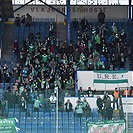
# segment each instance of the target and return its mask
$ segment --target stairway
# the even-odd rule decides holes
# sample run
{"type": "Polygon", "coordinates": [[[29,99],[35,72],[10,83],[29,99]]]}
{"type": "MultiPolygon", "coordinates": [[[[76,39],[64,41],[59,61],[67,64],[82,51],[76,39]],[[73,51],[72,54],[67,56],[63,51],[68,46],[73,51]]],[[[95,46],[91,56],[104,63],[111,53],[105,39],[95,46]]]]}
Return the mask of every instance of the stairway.
{"type": "Polygon", "coordinates": [[[58,22],[56,25],[56,35],[59,40],[64,41],[65,41],[67,37],[67,33],[66,30],[67,32],[66,23],[64,22],[58,22]]]}
{"type": "Polygon", "coordinates": [[[11,62],[12,56],[12,43],[14,40],[14,26],[13,22],[5,22],[4,25],[4,43],[2,47],[2,57],[1,62],[11,62]]]}

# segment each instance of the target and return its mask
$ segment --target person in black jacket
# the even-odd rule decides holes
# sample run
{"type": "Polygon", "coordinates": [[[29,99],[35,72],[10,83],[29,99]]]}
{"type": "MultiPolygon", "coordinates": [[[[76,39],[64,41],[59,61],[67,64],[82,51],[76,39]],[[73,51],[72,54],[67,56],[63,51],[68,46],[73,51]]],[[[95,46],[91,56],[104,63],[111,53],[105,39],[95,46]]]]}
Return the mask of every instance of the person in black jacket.
{"type": "Polygon", "coordinates": [[[96,105],[97,103],[99,113],[101,113],[103,106],[103,101],[100,96],[98,96],[96,101],[96,105]]]}
{"type": "Polygon", "coordinates": [[[73,106],[69,99],[68,99],[66,103],[65,104],[65,111],[68,112],[74,111],[73,110],[73,106]]]}
{"type": "Polygon", "coordinates": [[[98,17],[99,23],[103,24],[105,19],[105,14],[101,9],[98,15],[98,17]]]}

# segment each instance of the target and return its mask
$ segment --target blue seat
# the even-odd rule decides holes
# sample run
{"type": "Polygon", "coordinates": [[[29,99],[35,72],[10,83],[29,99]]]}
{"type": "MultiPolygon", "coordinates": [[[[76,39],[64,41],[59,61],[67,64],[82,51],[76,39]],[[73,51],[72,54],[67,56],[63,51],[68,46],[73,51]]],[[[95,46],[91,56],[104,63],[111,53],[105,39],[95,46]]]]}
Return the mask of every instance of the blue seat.
{"type": "Polygon", "coordinates": [[[20,127],[19,125],[20,129],[24,129],[25,131],[25,124],[20,123],[20,127]]]}
{"type": "Polygon", "coordinates": [[[43,133],[46,132],[42,129],[44,128],[38,128],[38,133],[43,133]]]}
{"type": "Polygon", "coordinates": [[[74,132],[74,126],[69,126],[68,130],[74,132]]]}
{"type": "Polygon", "coordinates": [[[38,117],[38,112],[33,112],[32,115],[34,117],[38,117]]]}
{"type": "Polygon", "coordinates": [[[51,129],[47,128],[45,130],[44,128],[44,133],[51,133],[51,129]]]}
{"type": "Polygon", "coordinates": [[[39,118],[43,117],[44,116],[43,112],[39,112],[38,116],[39,114],[39,118]]]}
{"type": "Polygon", "coordinates": [[[14,113],[14,117],[15,117],[19,118],[20,116],[20,112],[15,111],[14,113]]]}
{"type": "Polygon", "coordinates": [[[9,108],[9,112],[14,112],[14,108],[9,108]]]}
{"type": "Polygon", "coordinates": [[[20,125],[21,126],[25,126],[26,123],[25,120],[21,120],[19,121],[20,125]]]}
{"type": "Polygon", "coordinates": [[[26,112],[20,112],[20,117],[23,117],[21,118],[26,117],[26,112]]]}
{"type": "Polygon", "coordinates": [[[14,116],[14,112],[9,112],[8,115],[8,117],[13,118],[14,116]]]}
{"type": "Polygon", "coordinates": [[[74,116],[74,112],[70,112],[68,113],[69,117],[69,118],[73,118],[74,116]]]}
{"type": "Polygon", "coordinates": [[[62,129],[63,128],[59,126],[58,128],[58,132],[61,133],[63,133],[62,129]]]}
{"type": "Polygon", "coordinates": [[[26,129],[25,131],[25,128],[20,128],[20,129],[19,133],[25,133],[26,129]]]}
{"type": "Polygon", "coordinates": [[[37,127],[34,127],[30,130],[32,130],[32,133],[37,133],[38,131],[37,132],[37,127]]]}

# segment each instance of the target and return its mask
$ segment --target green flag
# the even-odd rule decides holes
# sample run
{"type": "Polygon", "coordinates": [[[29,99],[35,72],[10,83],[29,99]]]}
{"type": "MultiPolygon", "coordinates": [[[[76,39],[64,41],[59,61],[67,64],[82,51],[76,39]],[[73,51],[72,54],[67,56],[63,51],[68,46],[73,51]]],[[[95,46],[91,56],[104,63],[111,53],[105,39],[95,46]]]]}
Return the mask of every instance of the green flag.
{"type": "Polygon", "coordinates": [[[8,118],[6,119],[0,119],[0,133],[16,133],[15,125],[15,121],[14,118],[8,118]]]}

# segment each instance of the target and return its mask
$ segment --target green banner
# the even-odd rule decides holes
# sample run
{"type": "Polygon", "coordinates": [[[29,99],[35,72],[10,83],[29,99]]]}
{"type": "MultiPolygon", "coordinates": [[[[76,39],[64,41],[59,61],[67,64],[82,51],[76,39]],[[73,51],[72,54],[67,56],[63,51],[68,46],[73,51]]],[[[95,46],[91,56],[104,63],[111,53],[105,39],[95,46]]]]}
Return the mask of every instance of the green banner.
{"type": "Polygon", "coordinates": [[[6,119],[0,119],[0,133],[16,133],[15,126],[15,122],[14,118],[8,118],[6,119]]]}
{"type": "Polygon", "coordinates": [[[125,128],[125,124],[124,120],[119,120],[117,121],[106,121],[92,122],[88,122],[88,133],[126,133],[125,128]]]}

